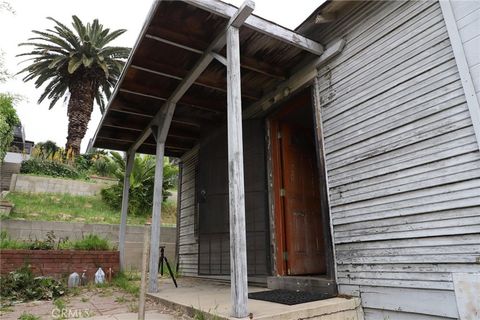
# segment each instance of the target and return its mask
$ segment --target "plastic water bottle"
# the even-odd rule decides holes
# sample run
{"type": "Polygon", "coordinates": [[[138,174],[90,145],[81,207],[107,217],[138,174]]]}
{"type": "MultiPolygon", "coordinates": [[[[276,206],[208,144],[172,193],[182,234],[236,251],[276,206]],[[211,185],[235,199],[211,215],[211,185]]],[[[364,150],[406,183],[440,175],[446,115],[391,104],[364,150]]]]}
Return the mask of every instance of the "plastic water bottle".
{"type": "Polygon", "coordinates": [[[78,287],[77,286],[79,285],[80,281],[80,277],[78,273],[74,272],[73,273],[69,275],[68,282],[68,288],[78,287]]]}
{"type": "Polygon", "coordinates": [[[95,284],[103,284],[105,281],[105,274],[101,267],[100,267],[95,274],[95,284]]]}

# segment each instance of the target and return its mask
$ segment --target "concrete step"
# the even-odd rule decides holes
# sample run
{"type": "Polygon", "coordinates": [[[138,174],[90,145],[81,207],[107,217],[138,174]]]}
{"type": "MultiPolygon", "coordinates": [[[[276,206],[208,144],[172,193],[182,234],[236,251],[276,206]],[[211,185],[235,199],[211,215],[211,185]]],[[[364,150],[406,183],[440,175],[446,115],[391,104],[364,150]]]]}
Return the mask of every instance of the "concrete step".
{"type": "Polygon", "coordinates": [[[334,298],[337,294],[337,287],[335,281],[319,276],[273,276],[267,278],[267,287],[270,289],[283,289],[296,291],[319,292],[325,293],[334,298]]]}

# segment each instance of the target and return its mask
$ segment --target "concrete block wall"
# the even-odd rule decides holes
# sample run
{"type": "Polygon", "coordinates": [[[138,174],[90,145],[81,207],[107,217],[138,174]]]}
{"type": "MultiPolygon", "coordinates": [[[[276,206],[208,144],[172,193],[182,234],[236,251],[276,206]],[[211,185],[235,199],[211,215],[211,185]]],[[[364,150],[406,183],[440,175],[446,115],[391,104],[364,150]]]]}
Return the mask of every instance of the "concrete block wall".
{"type": "Polygon", "coordinates": [[[113,183],[117,183],[115,180],[97,180],[94,182],[89,182],[78,180],[56,178],[19,174],[13,174],[10,183],[10,191],[37,193],[66,193],[71,195],[92,196],[98,194],[103,189],[109,186],[113,183]]]}
{"type": "MultiPolygon", "coordinates": [[[[118,239],[119,225],[101,224],[70,223],[66,222],[39,221],[4,220],[0,222],[0,229],[7,231],[11,239],[26,240],[44,239],[48,231],[54,231],[57,240],[67,238],[71,240],[81,239],[88,234],[96,234],[108,239],[111,243],[118,246],[118,239]]],[[[143,246],[143,238],[144,226],[127,226],[126,235],[126,259],[127,269],[137,270],[141,270],[141,261],[143,246]]],[[[162,227],[160,239],[161,245],[165,245],[165,254],[173,268],[175,257],[176,227],[162,227]]]]}

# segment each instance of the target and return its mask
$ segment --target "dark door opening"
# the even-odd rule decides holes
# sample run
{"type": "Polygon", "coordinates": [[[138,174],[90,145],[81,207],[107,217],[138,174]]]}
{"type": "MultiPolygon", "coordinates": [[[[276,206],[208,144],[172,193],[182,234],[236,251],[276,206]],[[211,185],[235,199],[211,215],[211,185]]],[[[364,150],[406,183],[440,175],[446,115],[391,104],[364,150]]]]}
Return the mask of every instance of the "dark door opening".
{"type": "Polygon", "coordinates": [[[273,189],[275,204],[276,266],[278,275],[321,275],[327,272],[326,252],[321,200],[321,191],[318,170],[315,136],[310,90],[306,90],[284,104],[280,110],[269,118],[271,143],[273,182],[273,189]]]}

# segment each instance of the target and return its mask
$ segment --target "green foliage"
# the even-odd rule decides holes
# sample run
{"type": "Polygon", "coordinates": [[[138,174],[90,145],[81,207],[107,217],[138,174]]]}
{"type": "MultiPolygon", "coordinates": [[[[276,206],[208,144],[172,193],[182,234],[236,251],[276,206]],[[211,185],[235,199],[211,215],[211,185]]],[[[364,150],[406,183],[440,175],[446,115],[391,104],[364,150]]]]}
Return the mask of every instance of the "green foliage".
{"type": "MultiPolygon", "coordinates": [[[[65,194],[40,194],[17,192],[9,192],[5,198],[14,205],[13,209],[7,219],[19,219],[31,221],[60,221],[90,223],[101,223],[116,224],[120,223],[120,215],[119,211],[113,209],[103,201],[100,195],[92,196],[81,196],[65,194]]],[[[129,215],[127,218],[127,224],[144,225],[146,221],[146,217],[129,215]]],[[[175,223],[174,216],[161,219],[167,223],[175,223]]]]}
{"type": "Polygon", "coordinates": [[[137,282],[141,279],[140,278],[139,276],[133,273],[127,274],[120,272],[112,279],[112,283],[115,287],[116,286],[133,295],[138,296],[140,289],[140,288],[137,282]]]}
{"type": "Polygon", "coordinates": [[[18,301],[45,300],[50,300],[62,296],[65,292],[65,285],[61,282],[49,277],[35,277],[28,266],[26,264],[25,266],[15,271],[9,273],[0,277],[0,300],[13,302],[18,301]]]}
{"type": "Polygon", "coordinates": [[[19,320],[39,320],[42,319],[38,316],[36,316],[32,314],[24,312],[18,319],[19,320]]]}
{"type": "MultiPolygon", "coordinates": [[[[130,179],[129,206],[129,212],[134,215],[141,216],[150,214],[153,200],[155,165],[155,156],[144,155],[135,157],[134,163],[130,179]]],[[[121,155],[112,151],[112,159],[118,164],[118,170],[115,175],[119,180],[118,184],[101,191],[102,199],[113,208],[117,210],[121,208],[125,167],[125,162],[121,155]]],[[[162,188],[164,199],[164,202],[171,193],[168,191],[175,187],[178,179],[178,166],[172,164],[168,158],[164,158],[164,165],[163,169],[164,175],[164,179],[162,188]]]]}
{"type": "Polygon", "coordinates": [[[99,237],[98,235],[90,234],[84,237],[83,239],[74,241],[68,241],[64,243],[59,245],[59,249],[71,249],[80,250],[99,251],[103,251],[112,250],[113,246],[109,242],[107,239],[99,237]]]}
{"type": "Polygon", "coordinates": [[[35,36],[29,39],[30,42],[19,44],[32,47],[32,51],[19,55],[30,57],[31,63],[21,71],[27,73],[23,80],[28,81],[35,79],[35,86],[38,88],[45,85],[43,94],[39,98],[39,104],[46,98],[51,99],[50,108],[70,90],[77,87],[75,83],[88,78],[94,87],[95,99],[103,114],[105,103],[105,95],[108,101],[111,94],[111,89],[117,81],[125,61],[131,49],[123,47],[106,46],[111,42],[126,31],[122,29],[113,31],[105,27],[96,19],[91,23],[84,24],[77,16],[73,16],[72,29],[53,18],[47,17],[55,24],[54,28],[43,31],[32,30],[35,36]]]}
{"type": "Polygon", "coordinates": [[[2,162],[10,145],[14,138],[14,127],[20,123],[18,116],[14,107],[15,98],[11,95],[5,94],[0,93],[0,162],[2,162]]]}
{"type": "Polygon", "coordinates": [[[83,237],[83,239],[77,240],[69,240],[68,238],[62,239],[57,239],[53,231],[47,232],[46,237],[43,241],[38,239],[26,241],[12,240],[6,231],[2,231],[0,234],[0,249],[16,249],[39,250],[77,250],[100,251],[106,251],[115,249],[106,238],[99,237],[98,235],[90,234],[83,237]]]}
{"type": "Polygon", "coordinates": [[[50,160],[43,160],[37,157],[33,157],[28,160],[22,162],[20,172],[27,174],[42,175],[55,177],[75,179],[86,178],[86,176],[80,172],[74,167],[70,165],[58,161],[50,160]]]}
{"type": "Polygon", "coordinates": [[[14,240],[11,239],[8,234],[4,229],[0,233],[0,249],[29,249],[29,244],[22,241],[14,240]]]}

